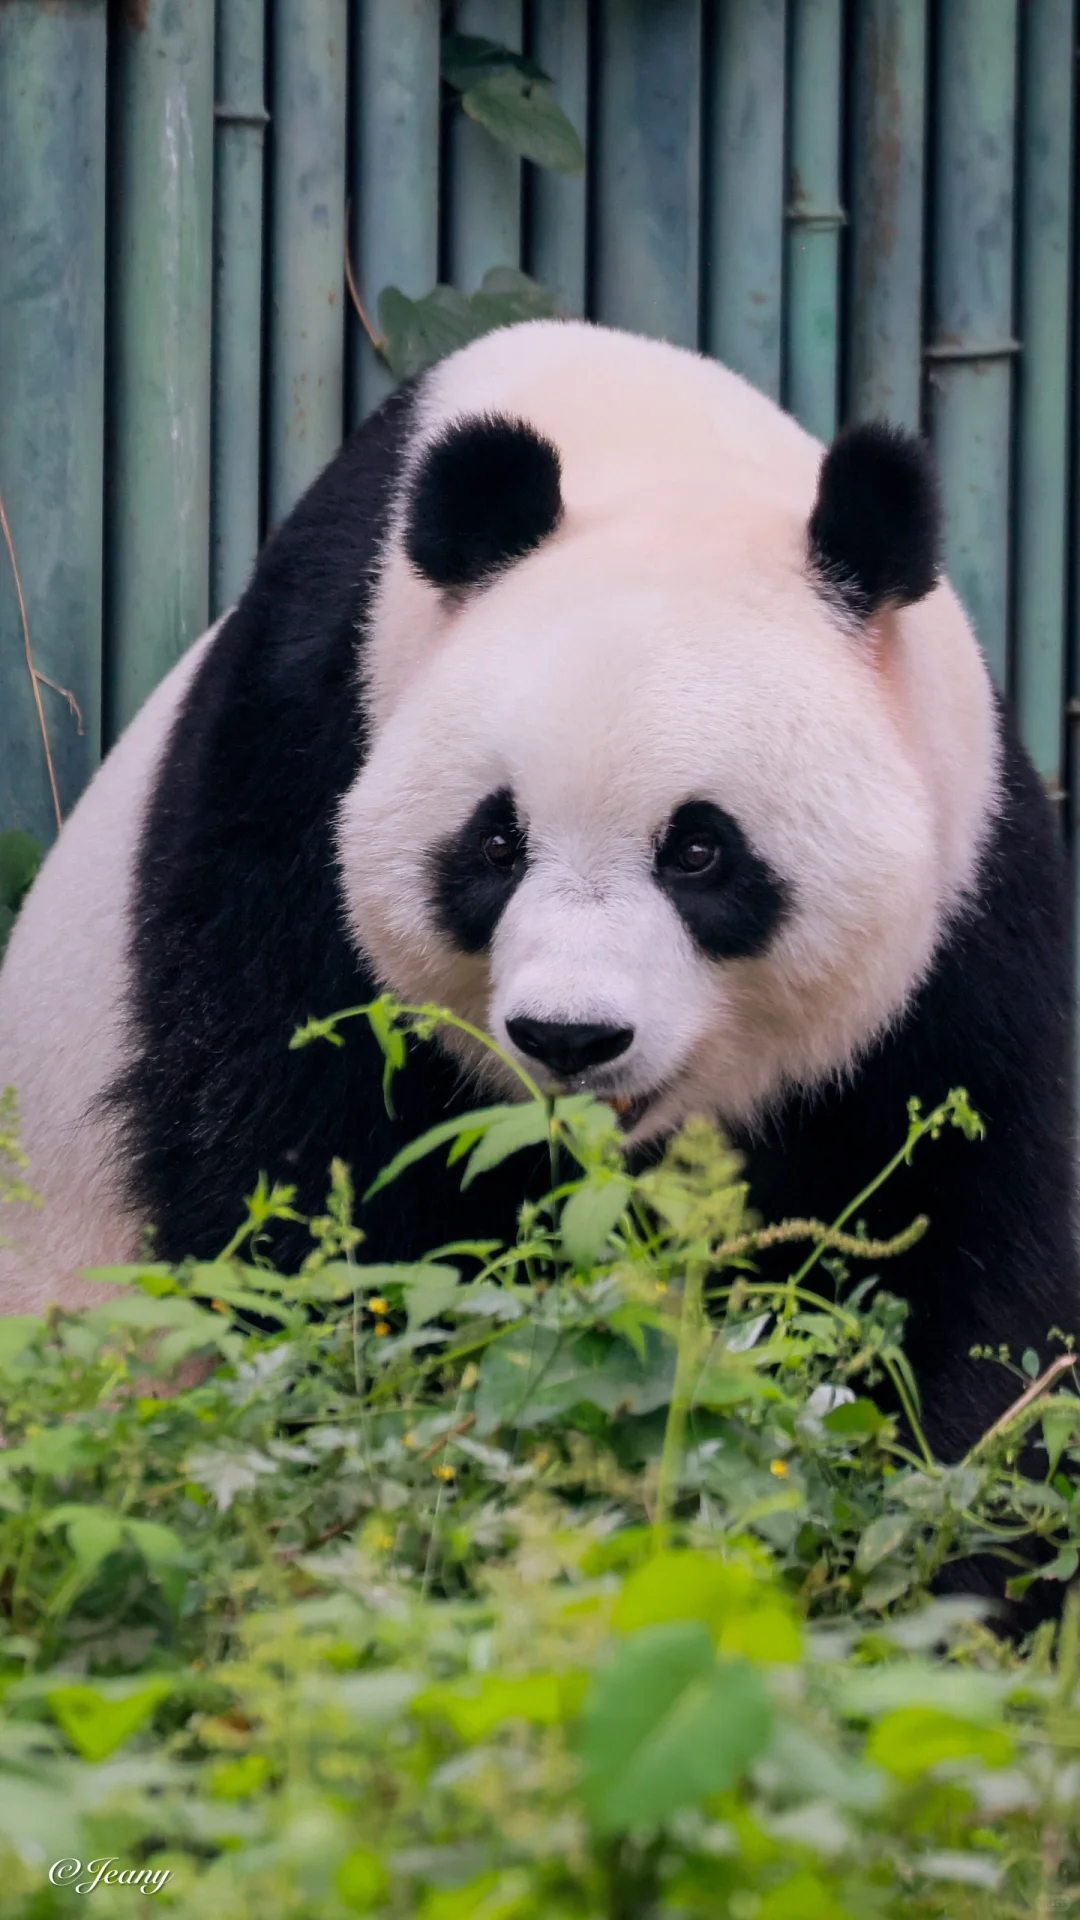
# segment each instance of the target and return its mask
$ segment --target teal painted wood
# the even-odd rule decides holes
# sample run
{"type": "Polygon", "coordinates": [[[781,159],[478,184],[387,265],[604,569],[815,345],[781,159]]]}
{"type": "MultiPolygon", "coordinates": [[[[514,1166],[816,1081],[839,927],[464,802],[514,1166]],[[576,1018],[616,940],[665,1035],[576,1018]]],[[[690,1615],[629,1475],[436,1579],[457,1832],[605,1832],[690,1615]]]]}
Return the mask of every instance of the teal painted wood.
{"type": "MultiPolygon", "coordinates": [[[[0,486],[18,561],[37,667],[76,695],[84,719],[81,733],[64,699],[46,685],[40,688],[63,812],[73,804],[95,765],[100,751],[101,620],[101,523],[104,350],[106,33],[105,0],[42,7],[39,0],[8,0],[0,9],[0,486]]],[[[56,831],[56,819],[8,555],[0,542],[0,827],[22,826],[46,843],[56,831]]]]}
{"type": "Polygon", "coordinates": [[[705,343],[710,352],[776,399],[780,398],[782,353],[781,305],[784,241],[784,123],[786,24],[784,0],[727,0],[717,10],[709,65],[707,226],[705,343]]]}
{"type": "Polygon", "coordinates": [[[347,59],[346,0],[270,0],[271,65],[270,300],[268,354],[267,516],[270,525],[277,525],[339,446],[343,428],[347,59]]]}
{"type": "Polygon", "coordinates": [[[596,220],[592,302],[596,318],[617,326],[692,347],[699,339],[701,140],[700,85],[703,52],[701,7],[697,0],[601,0],[597,12],[597,123],[593,131],[596,220]]]}
{"type": "MultiPolygon", "coordinates": [[[[555,291],[560,312],[577,316],[585,312],[587,283],[587,179],[574,179],[533,165],[526,169],[529,244],[527,266],[529,273],[555,291]]],[[[534,0],[530,50],[534,59],[555,81],[554,94],[588,148],[589,66],[589,0],[534,0]]]]}
{"type": "Polygon", "coordinates": [[[854,419],[886,418],[915,430],[921,425],[927,26],[926,0],[855,0],[851,130],[851,203],[846,410],[854,419]]]}
{"type": "Polygon", "coordinates": [[[111,345],[107,392],[109,472],[107,524],[106,735],[113,738],[208,622],[214,48],[214,10],[209,0],[148,0],[117,17],[110,108],[113,173],[109,254],[111,345]]]}
{"type": "Polygon", "coordinates": [[[840,237],[846,216],[841,205],[841,157],[844,0],[791,0],[789,84],[789,167],[787,197],[784,402],[809,432],[828,442],[835,432],[838,417],[840,237]]]}
{"type": "MultiPolygon", "coordinates": [[[[377,330],[377,302],[382,289],[392,284],[413,299],[428,294],[438,278],[439,255],[440,0],[360,0],[352,15],[353,131],[351,157],[352,260],[360,294],[372,326],[377,330]]],[[[349,302],[350,413],[355,425],[393,389],[394,381],[349,302]]]]}
{"type": "Polygon", "coordinates": [[[1013,239],[1017,0],[942,0],[937,22],[937,123],[934,131],[933,192],[935,223],[929,347],[929,414],[943,490],[946,567],[972,621],[996,681],[1004,687],[1008,669],[1011,405],[1013,366],[1013,239]]]}
{"type": "MultiPolygon", "coordinates": [[[[449,122],[446,243],[448,277],[464,292],[474,291],[491,268],[498,266],[520,267],[522,246],[522,167],[519,160],[455,105],[449,122]]],[[[460,0],[454,15],[458,31],[487,38],[520,52],[523,44],[523,0],[460,0]]]]}
{"type": "Polygon", "coordinates": [[[235,601],[246,583],[259,543],[261,486],[261,418],[264,146],[267,116],[264,97],[265,15],[263,0],[217,0],[212,468],[211,521],[211,612],[216,615],[235,601]]]}
{"type": "Polygon", "coordinates": [[[1068,446],[1070,383],[1070,266],[1075,22],[1075,0],[1028,0],[1021,17],[1023,33],[1018,331],[1023,346],[1018,368],[1016,497],[1015,700],[1022,734],[1039,773],[1054,796],[1062,792],[1064,658],[1066,637],[1068,446]]]}

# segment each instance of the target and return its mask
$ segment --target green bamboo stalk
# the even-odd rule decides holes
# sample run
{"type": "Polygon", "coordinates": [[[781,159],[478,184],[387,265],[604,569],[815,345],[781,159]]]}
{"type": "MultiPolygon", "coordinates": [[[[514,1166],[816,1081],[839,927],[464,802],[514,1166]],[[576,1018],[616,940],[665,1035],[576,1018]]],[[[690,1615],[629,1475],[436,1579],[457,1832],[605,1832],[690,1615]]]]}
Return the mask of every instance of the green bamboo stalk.
{"type": "MultiPolygon", "coordinates": [[[[352,258],[359,290],[371,326],[377,331],[377,300],[382,288],[394,284],[412,299],[428,294],[439,275],[439,128],[440,0],[361,0],[354,14],[352,182],[352,258]]],[[[394,381],[355,311],[349,321],[351,384],[350,413],[356,425],[390,392],[394,381]]]]}
{"type": "Polygon", "coordinates": [[[597,223],[593,264],[593,302],[597,317],[611,324],[692,347],[699,342],[702,18],[700,0],[601,0],[597,12],[597,124],[592,135],[597,223]]]}
{"type": "Polygon", "coordinates": [[[1062,702],[1065,680],[1069,391],[1070,387],[1070,271],[1075,21],[1074,0],[1029,0],[1022,16],[1024,37],[1019,258],[1019,335],[1022,342],[1018,391],[1016,497],[1016,645],[1015,700],[1022,735],[1038,771],[1055,799],[1061,797],[1063,780],[1062,702]]]}
{"type": "MultiPolygon", "coordinates": [[[[105,278],[106,1],[43,7],[38,0],[8,0],[0,9],[0,489],[15,546],[37,666],[59,685],[72,689],[82,711],[82,732],[62,696],[46,686],[39,686],[63,812],[72,806],[100,756],[101,536],[105,278]]],[[[18,825],[47,842],[56,830],[55,809],[8,554],[0,542],[0,829],[18,825]]]]}
{"type": "Polygon", "coordinates": [[[1013,318],[1014,154],[1018,0],[942,0],[937,23],[938,94],[934,146],[935,227],[932,282],[929,392],[932,432],[943,488],[946,563],[999,686],[1005,687],[1008,672],[1010,455],[1014,351],[1013,318]]]}
{"type": "MultiPolygon", "coordinates": [[[[587,188],[585,179],[574,179],[534,165],[526,170],[529,243],[528,271],[554,292],[561,312],[578,316],[585,312],[587,255],[587,188]]],[[[554,95],[587,146],[588,125],[589,27],[588,0],[533,0],[531,47],[532,58],[555,80],[554,95]]]]}
{"type": "Polygon", "coordinates": [[[826,442],[835,434],[838,411],[839,287],[839,244],[845,217],[840,201],[844,0],[792,0],[790,28],[789,107],[790,118],[786,264],[784,401],[806,429],[826,442]]]}
{"type": "Polygon", "coordinates": [[[926,0],[855,0],[852,105],[850,293],[847,411],[855,419],[885,417],[915,430],[920,426],[922,409],[922,330],[927,32],[926,0]]]}
{"type": "Polygon", "coordinates": [[[234,602],[244,588],[258,547],[260,530],[261,348],[263,260],[263,151],[267,116],[264,103],[264,0],[217,0],[216,125],[211,542],[211,606],[215,616],[234,602]]]}
{"type": "Polygon", "coordinates": [[[109,256],[111,339],[108,392],[107,603],[105,704],[107,738],[114,737],[208,622],[209,544],[214,13],[210,0],[145,0],[141,6],[118,10],[110,117],[113,173],[109,256]]]}
{"type": "Polygon", "coordinates": [[[781,298],[784,244],[784,124],[786,25],[784,0],[728,0],[717,10],[715,36],[708,72],[709,102],[706,121],[709,127],[706,305],[706,344],[710,352],[777,400],[781,389],[781,298]]]}
{"type": "MultiPolygon", "coordinates": [[[[454,108],[450,122],[447,239],[448,272],[453,283],[466,293],[477,289],[488,270],[498,266],[518,267],[522,261],[522,163],[484,128],[470,120],[459,108],[454,108]]],[[[459,32],[486,37],[519,52],[523,44],[523,0],[460,0],[455,12],[455,24],[459,32]]]]}
{"type": "Polygon", "coordinates": [[[347,79],[346,0],[271,0],[271,142],[270,304],[268,374],[267,514],[271,526],[278,524],[337,449],[343,433],[346,121],[347,79]]]}

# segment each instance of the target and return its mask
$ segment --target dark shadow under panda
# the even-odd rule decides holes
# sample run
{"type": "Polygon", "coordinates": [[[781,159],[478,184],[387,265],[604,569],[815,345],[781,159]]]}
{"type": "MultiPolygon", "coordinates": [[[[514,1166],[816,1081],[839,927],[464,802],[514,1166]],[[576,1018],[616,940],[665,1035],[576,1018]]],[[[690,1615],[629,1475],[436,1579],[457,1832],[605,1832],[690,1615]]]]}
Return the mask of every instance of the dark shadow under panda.
{"type": "MultiPolygon", "coordinates": [[[[109,910],[126,928],[124,961],[88,1004],[76,963],[45,962],[64,935],[65,840],[92,833],[110,763],[89,792],[33,892],[0,982],[0,1073],[24,1092],[30,1150],[63,1220],[37,1251],[34,1285],[0,1265],[0,1305],[25,1305],[49,1265],[124,1257],[144,1220],[162,1258],[217,1254],[261,1173],[295,1182],[302,1211],[320,1210],[332,1155],[348,1161],[361,1191],[406,1140],[485,1097],[471,1060],[418,1048],[386,1114],[380,1052],[361,1021],[343,1046],[288,1050],[295,1027],[393,988],[407,998],[441,999],[496,1031],[540,1076],[629,1100],[632,1144],[645,1152],[689,1111],[716,1112],[745,1152],[754,1203],[768,1216],[834,1217],[897,1150],[911,1094],[928,1107],[963,1084],[988,1129],[977,1145],[948,1130],[866,1208],[868,1231],[888,1236],[925,1211],[931,1230],[885,1277],[911,1304],[908,1343],[934,1448],[956,1459],[1015,1396],[1009,1375],[968,1358],[975,1343],[1052,1356],[1049,1329],[1076,1327],[1069,938],[1066,868],[1051,811],[939,570],[934,476],[920,443],[883,427],[850,428],[826,456],[787,417],[720,367],[650,342],[551,323],[494,335],[397,394],[350,440],[267,544],[246,594],[158,708],[157,733],[128,779],[132,853],[109,910]],[[67,1019],[100,1034],[71,1067],[33,1047],[61,993],[67,1019]]],[[[370,1258],[408,1260],[452,1239],[513,1235],[520,1200],[547,1176],[524,1155],[461,1193],[458,1172],[431,1158],[363,1210],[370,1258]]],[[[273,1251],[288,1266],[307,1250],[302,1228],[279,1227],[273,1251]]]]}

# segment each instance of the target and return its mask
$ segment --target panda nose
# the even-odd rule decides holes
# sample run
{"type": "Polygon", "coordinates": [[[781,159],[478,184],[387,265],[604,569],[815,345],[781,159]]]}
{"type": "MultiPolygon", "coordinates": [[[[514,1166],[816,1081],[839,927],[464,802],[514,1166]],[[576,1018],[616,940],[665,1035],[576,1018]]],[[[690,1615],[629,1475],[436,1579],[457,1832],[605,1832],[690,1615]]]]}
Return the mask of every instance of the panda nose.
{"type": "Polygon", "coordinates": [[[564,1078],[576,1077],[590,1068],[604,1064],[626,1052],[634,1039],[634,1028],[602,1024],[567,1024],[527,1018],[516,1018],[507,1020],[507,1030],[511,1039],[521,1052],[540,1062],[552,1072],[564,1078]]]}

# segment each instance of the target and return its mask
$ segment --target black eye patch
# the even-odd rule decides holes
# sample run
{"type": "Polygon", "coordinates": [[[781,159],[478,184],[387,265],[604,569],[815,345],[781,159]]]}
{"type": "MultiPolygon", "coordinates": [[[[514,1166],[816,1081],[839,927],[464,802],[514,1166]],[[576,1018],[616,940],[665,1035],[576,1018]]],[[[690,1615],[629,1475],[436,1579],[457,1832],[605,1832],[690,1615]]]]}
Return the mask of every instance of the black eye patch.
{"type": "Polygon", "coordinates": [[[699,947],[708,957],[718,960],[754,957],[765,949],[781,921],[789,901],[787,886],[752,848],[737,821],[710,802],[694,800],[676,809],[655,852],[655,879],[675,907],[699,947]]]}
{"type": "Polygon", "coordinates": [[[440,929],[461,951],[479,953],[489,946],[502,913],[523,876],[527,862],[527,843],[518,821],[513,794],[503,788],[482,800],[461,830],[434,850],[430,857],[434,916],[440,929]]]}

